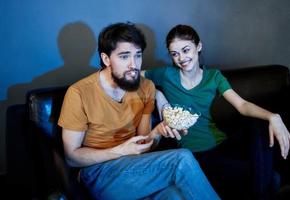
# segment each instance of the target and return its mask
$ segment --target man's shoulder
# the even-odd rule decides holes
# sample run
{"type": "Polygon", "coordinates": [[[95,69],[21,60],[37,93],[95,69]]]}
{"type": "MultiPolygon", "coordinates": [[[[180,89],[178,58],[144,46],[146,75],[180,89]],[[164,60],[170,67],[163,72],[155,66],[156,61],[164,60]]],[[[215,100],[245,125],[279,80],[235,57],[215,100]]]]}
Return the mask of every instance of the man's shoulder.
{"type": "Polygon", "coordinates": [[[138,91],[137,89],[137,93],[139,96],[146,97],[145,99],[147,99],[147,97],[155,96],[155,86],[152,81],[143,77],[141,77],[140,81],[140,85],[138,91]]]}
{"type": "Polygon", "coordinates": [[[154,83],[150,80],[146,78],[142,77],[141,76],[140,83],[140,88],[145,88],[143,89],[147,88],[151,89],[149,88],[155,88],[154,83]]]}
{"type": "Polygon", "coordinates": [[[99,74],[99,71],[96,72],[76,82],[69,87],[72,88],[79,90],[87,89],[89,87],[94,87],[97,82],[99,74]]]}

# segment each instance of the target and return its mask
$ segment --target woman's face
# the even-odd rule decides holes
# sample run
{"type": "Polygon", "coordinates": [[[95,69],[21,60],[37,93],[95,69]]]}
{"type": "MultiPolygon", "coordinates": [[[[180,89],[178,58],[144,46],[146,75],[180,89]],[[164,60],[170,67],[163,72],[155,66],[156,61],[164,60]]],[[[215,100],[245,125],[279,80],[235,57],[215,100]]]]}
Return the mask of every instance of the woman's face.
{"type": "Polygon", "coordinates": [[[170,43],[169,48],[169,52],[176,66],[177,66],[183,70],[188,71],[192,70],[195,66],[199,66],[198,55],[198,53],[201,49],[201,44],[200,42],[197,46],[193,41],[189,40],[184,40],[177,38],[170,43]]]}

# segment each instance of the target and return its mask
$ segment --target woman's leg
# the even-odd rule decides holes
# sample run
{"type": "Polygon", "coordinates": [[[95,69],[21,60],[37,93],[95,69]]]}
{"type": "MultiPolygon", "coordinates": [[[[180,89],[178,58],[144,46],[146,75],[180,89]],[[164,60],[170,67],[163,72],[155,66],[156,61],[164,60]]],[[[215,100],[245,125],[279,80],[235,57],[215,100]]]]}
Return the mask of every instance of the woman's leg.
{"type": "Polygon", "coordinates": [[[204,175],[197,162],[192,155],[190,151],[183,149],[172,150],[149,153],[133,156],[125,156],[118,159],[81,169],[81,179],[95,197],[101,199],[108,199],[112,200],[117,199],[125,199],[127,200],[144,198],[174,185],[181,193],[184,197],[184,199],[193,200],[195,199],[206,200],[220,199],[219,198],[204,175]]]}
{"type": "Polygon", "coordinates": [[[195,153],[195,155],[205,173],[218,193],[220,194],[223,199],[228,199],[237,198],[244,199],[248,196],[250,196],[254,199],[271,199],[273,195],[279,186],[279,176],[273,179],[275,174],[273,168],[273,149],[269,147],[269,141],[267,124],[263,121],[250,118],[246,120],[244,124],[248,124],[242,128],[221,144],[209,151],[199,153],[195,153]]]}
{"type": "Polygon", "coordinates": [[[200,153],[196,153],[194,154],[205,174],[216,191],[220,196],[224,200],[239,199],[241,200],[248,199],[250,191],[250,185],[249,187],[250,177],[250,167],[249,162],[241,160],[232,157],[228,155],[223,154],[223,151],[229,146],[226,144],[222,144],[216,148],[212,150],[200,153]]]}
{"type": "Polygon", "coordinates": [[[252,119],[249,123],[249,131],[251,135],[252,139],[251,154],[251,166],[253,181],[253,191],[256,199],[273,199],[275,194],[278,190],[280,185],[280,178],[279,174],[274,172],[273,165],[273,148],[269,148],[269,136],[268,123],[262,120],[252,119]]]}

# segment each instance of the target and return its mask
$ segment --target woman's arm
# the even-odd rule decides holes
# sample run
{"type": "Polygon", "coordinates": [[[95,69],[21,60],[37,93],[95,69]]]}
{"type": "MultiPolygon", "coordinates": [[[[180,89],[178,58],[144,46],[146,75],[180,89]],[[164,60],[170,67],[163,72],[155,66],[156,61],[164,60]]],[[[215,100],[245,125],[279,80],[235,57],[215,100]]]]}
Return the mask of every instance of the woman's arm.
{"type": "MultiPolygon", "coordinates": [[[[156,90],[156,101],[157,107],[159,114],[160,119],[162,119],[162,115],[161,113],[163,106],[164,105],[168,103],[168,102],[163,93],[157,89],[156,90]]],[[[145,74],[146,70],[142,70],[141,72],[141,76],[145,77],[145,74]]]]}
{"type": "MultiPolygon", "coordinates": [[[[175,138],[178,140],[182,139],[180,134],[177,130],[173,129],[172,129],[166,125],[163,121],[161,122],[151,130],[151,124],[150,115],[148,114],[143,114],[140,122],[137,129],[137,135],[141,135],[148,136],[148,137],[145,141],[145,143],[155,140],[153,147],[154,148],[158,143],[161,135],[165,137],[168,137],[175,138]]],[[[187,134],[187,130],[184,130],[183,133],[184,135],[187,134]]]]}
{"type": "MultiPolygon", "coordinates": [[[[160,118],[162,122],[157,125],[149,134],[149,138],[159,137],[161,133],[164,137],[166,137],[177,138],[175,139],[179,140],[181,139],[181,135],[180,134],[177,130],[173,129],[172,129],[168,126],[162,121],[163,120],[162,113],[162,109],[164,105],[169,103],[166,98],[162,92],[156,89],[156,104],[158,111],[159,115],[159,119],[160,118]],[[159,136],[156,136],[157,135],[159,136]]],[[[145,74],[146,70],[142,70],[141,72],[141,76],[145,77],[145,74]]],[[[182,130],[182,135],[185,135],[189,132],[186,130],[182,130]]],[[[148,118],[144,120],[148,120],[148,118]]],[[[140,125],[139,126],[140,128],[140,125]]],[[[141,132],[142,134],[142,131],[141,132]]]]}
{"type": "Polygon", "coordinates": [[[163,119],[162,114],[162,109],[165,104],[168,104],[168,102],[166,98],[162,92],[158,90],[156,90],[156,104],[159,114],[160,119],[162,120],[163,119]]]}
{"type": "Polygon", "coordinates": [[[223,93],[224,98],[236,108],[239,112],[240,113],[245,116],[253,117],[269,121],[269,130],[270,142],[270,146],[274,146],[274,138],[275,136],[278,141],[280,146],[281,152],[282,157],[286,159],[289,151],[290,134],[282,120],[279,114],[277,114],[273,113],[254,104],[245,100],[237,94],[234,90],[230,89],[223,93]]]}
{"type": "Polygon", "coordinates": [[[145,70],[141,70],[140,74],[141,74],[142,77],[145,77],[145,70]]]}

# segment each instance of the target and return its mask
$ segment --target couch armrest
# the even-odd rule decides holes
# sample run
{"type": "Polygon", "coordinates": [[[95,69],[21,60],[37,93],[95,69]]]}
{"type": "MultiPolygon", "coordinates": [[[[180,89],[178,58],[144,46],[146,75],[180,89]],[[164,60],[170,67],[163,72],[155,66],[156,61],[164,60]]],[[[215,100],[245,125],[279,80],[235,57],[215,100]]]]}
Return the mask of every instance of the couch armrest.
{"type": "Polygon", "coordinates": [[[26,110],[24,104],[18,104],[9,106],[6,112],[6,144],[7,166],[7,184],[9,188],[13,189],[14,193],[10,193],[10,198],[15,197],[16,200],[21,194],[21,198],[27,199],[32,197],[36,195],[35,176],[34,170],[33,159],[31,155],[32,150],[31,147],[31,142],[28,134],[26,130],[27,126],[26,110]]]}
{"type": "Polygon", "coordinates": [[[285,111],[286,112],[282,113],[282,117],[285,122],[288,129],[289,131],[290,129],[290,104],[289,106],[290,98],[290,85],[288,85],[288,86],[285,90],[285,98],[284,100],[285,104],[284,102],[285,107],[285,111]]]}
{"type": "Polygon", "coordinates": [[[77,180],[77,175],[75,172],[74,168],[69,167],[65,162],[63,146],[61,135],[62,130],[57,124],[63,100],[67,87],[55,87],[53,88],[46,88],[29,91],[27,95],[27,107],[29,119],[29,132],[34,142],[35,156],[35,162],[38,186],[39,192],[39,196],[43,198],[52,195],[64,194],[69,199],[89,199],[88,194],[82,186],[77,180]]]}

